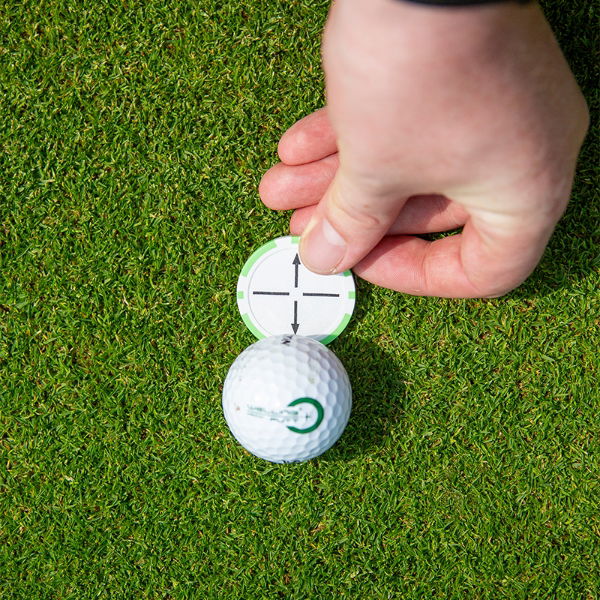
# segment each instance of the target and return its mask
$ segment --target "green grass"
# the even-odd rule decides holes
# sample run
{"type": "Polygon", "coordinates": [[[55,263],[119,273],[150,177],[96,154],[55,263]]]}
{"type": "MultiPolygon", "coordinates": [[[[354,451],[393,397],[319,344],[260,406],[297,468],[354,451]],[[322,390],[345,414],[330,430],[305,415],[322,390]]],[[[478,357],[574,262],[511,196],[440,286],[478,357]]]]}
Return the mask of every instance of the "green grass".
{"type": "MultiPolygon", "coordinates": [[[[329,3],[315,0],[240,3],[232,1],[62,2],[4,2],[0,9],[0,599],[148,598],[357,598],[593,599],[598,597],[599,516],[598,272],[597,131],[586,141],[572,202],[538,270],[526,284],[504,299],[461,301],[406,297],[359,282],[357,311],[348,331],[331,345],[350,372],[356,401],[351,421],[339,445],[308,464],[276,466],[251,457],[233,441],[222,418],[219,393],[230,363],[253,339],[237,314],[235,281],[246,258],[260,244],[286,231],[287,216],[270,212],[259,203],[256,191],[261,174],[274,162],[277,138],[286,127],[323,103],[318,40],[329,3]]],[[[597,110],[594,13],[586,1],[547,3],[549,17],[592,107],[597,110]]]]}

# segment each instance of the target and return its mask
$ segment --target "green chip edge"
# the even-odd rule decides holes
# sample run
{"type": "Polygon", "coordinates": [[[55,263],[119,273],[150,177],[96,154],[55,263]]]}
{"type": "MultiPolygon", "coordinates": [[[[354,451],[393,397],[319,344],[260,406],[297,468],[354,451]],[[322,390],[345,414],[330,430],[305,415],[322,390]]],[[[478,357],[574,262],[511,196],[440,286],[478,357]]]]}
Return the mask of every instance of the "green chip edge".
{"type": "Polygon", "coordinates": [[[247,327],[254,335],[259,340],[264,338],[265,336],[264,334],[260,332],[251,320],[248,314],[244,314],[242,315],[241,316],[243,321],[246,325],[247,327]]]}
{"type": "Polygon", "coordinates": [[[259,248],[249,257],[244,266],[241,272],[242,276],[246,277],[252,268],[259,258],[272,249],[277,247],[276,241],[272,241],[259,248]]]}
{"type": "Polygon", "coordinates": [[[341,334],[348,324],[350,320],[352,315],[348,313],[346,313],[343,318],[338,327],[329,335],[320,341],[324,344],[328,344],[335,339],[341,334]]]}

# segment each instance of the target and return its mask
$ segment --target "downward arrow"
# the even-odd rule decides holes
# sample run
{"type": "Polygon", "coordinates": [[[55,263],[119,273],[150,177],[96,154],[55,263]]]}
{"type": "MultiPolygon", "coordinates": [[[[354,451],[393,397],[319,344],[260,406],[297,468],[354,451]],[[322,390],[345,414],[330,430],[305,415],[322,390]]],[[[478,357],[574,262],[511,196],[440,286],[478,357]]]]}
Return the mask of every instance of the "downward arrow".
{"type": "Polygon", "coordinates": [[[298,302],[294,300],[294,322],[291,324],[294,335],[295,333],[296,335],[300,325],[298,324],[297,314],[298,302]]]}
{"type": "Polygon", "coordinates": [[[298,253],[297,252],[293,261],[293,265],[295,266],[295,288],[299,287],[298,286],[299,269],[299,265],[301,264],[298,253]]]}

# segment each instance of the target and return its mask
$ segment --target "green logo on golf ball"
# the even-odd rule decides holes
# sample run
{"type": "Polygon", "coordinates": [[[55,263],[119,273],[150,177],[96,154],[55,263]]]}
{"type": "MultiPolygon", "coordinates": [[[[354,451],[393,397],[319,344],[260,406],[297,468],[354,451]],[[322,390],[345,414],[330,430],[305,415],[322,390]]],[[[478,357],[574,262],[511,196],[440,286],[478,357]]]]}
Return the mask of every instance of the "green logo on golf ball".
{"type": "Polygon", "coordinates": [[[303,434],[309,433],[317,429],[323,421],[324,415],[324,410],[321,404],[316,400],[312,398],[300,398],[291,402],[287,407],[295,407],[302,404],[308,404],[313,406],[316,410],[317,414],[317,418],[313,425],[307,428],[299,428],[287,425],[288,429],[296,433],[303,434]]]}
{"type": "Polygon", "coordinates": [[[290,431],[300,434],[307,434],[316,430],[321,424],[324,418],[324,409],[320,402],[313,398],[303,397],[292,401],[283,410],[270,410],[263,407],[255,406],[249,406],[247,412],[249,416],[261,418],[279,422],[285,425],[290,431]],[[315,415],[316,411],[316,417],[311,425],[303,427],[301,422],[308,423],[315,415]],[[305,412],[303,405],[313,406],[314,411],[305,412]]]}

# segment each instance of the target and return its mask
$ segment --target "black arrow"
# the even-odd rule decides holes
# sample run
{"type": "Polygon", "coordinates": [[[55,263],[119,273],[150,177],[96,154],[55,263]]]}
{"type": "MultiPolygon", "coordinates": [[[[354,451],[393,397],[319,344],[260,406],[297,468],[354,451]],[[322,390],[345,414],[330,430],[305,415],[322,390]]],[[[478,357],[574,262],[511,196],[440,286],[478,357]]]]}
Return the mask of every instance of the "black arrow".
{"type": "Polygon", "coordinates": [[[300,325],[297,321],[297,316],[298,302],[294,300],[294,322],[291,324],[292,328],[294,334],[296,334],[298,330],[300,325]]]}
{"type": "Polygon", "coordinates": [[[293,261],[293,265],[295,266],[295,288],[299,287],[298,286],[299,266],[301,264],[298,253],[297,252],[293,261]]]}

